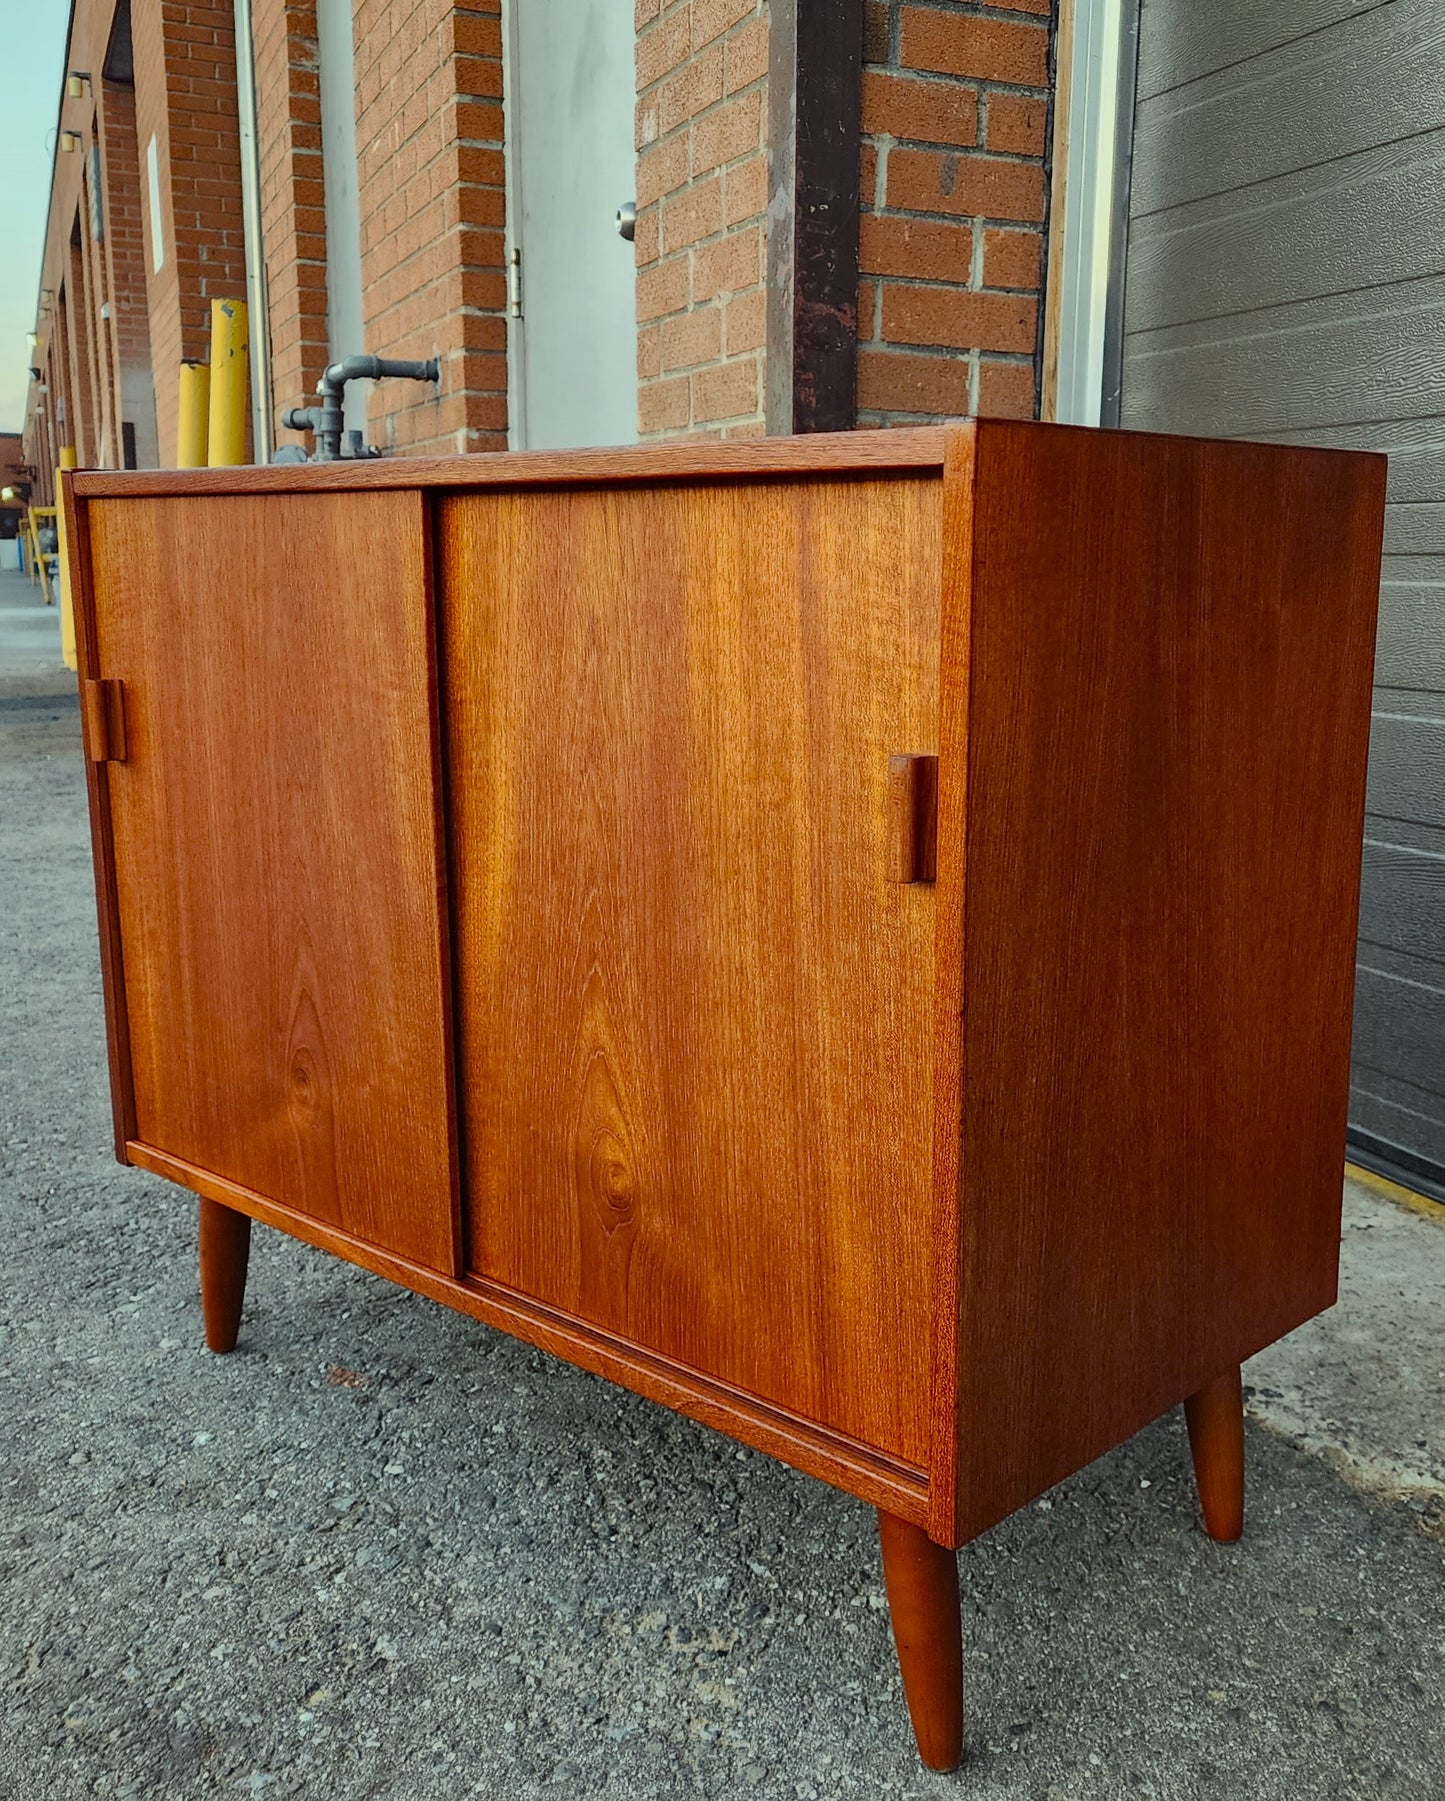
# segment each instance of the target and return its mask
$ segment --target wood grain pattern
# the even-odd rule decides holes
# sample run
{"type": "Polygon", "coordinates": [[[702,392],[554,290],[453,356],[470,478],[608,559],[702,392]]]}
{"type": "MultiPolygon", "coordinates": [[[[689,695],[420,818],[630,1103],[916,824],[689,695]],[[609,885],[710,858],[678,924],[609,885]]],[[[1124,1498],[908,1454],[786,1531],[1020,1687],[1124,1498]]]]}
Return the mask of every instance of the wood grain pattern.
{"type": "MultiPolygon", "coordinates": [[[[1402,823],[1398,776],[1413,764],[1412,798],[1440,818],[1445,784],[1445,594],[1427,526],[1419,537],[1404,520],[1417,511],[1424,521],[1445,502],[1445,277],[1445,12],[1428,0],[1284,0],[1270,7],[1149,0],[1140,43],[1151,87],[1169,86],[1181,67],[1208,77],[1141,108],[1138,157],[1149,159],[1153,211],[1141,218],[1138,193],[1128,231],[1126,416],[1132,425],[1383,451],[1390,457],[1385,576],[1381,591],[1367,836],[1390,845],[1399,899],[1426,914],[1442,868],[1437,826],[1402,823]]],[[[1438,931],[1423,957],[1392,946],[1368,861],[1362,904],[1350,1141],[1380,1168],[1413,1186],[1445,1183],[1445,978],[1438,931]]]]}
{"type": "Polygon", "coordinates": [[[944,711],[943,767],[966,741],[966,873],[958,871],[957,797],[942,796],[939,918],[961,909],[964,970],[958,1535],[966,1539],[1334,1300],[1384,459],[984,422],[977,437],[967,721],[944,711]]]}
{"type": "Polygon", "coordinates": [[[198,1201],[198,1237],[199,1271],[206,1345],[213,1353],[225,1354],[235,1349],[244,1300],[252,1224],[250,1217],[202,1194],[198,1201]]]}
{"type": "Polygon", "coordinates": [[[889,757],[887,793],[890,879],[898,883],[931,882],[936,878],[938,763],[937,756],[904,754],[889,757]]]}
{"type": "Polygon", "coordinates": [[[1241,1371],[1237,1365],[1185,1398],[1186,1423],[1201,1506],[1208,1534],[1219,1543],[1235,1543],[1243,1534],[1245,1493],[1244,1432],[1241,1371]]]}
{"type": "Polygon", "coordinates": [[[80,705],[83,739],[89,759],[94,762],[126,761],[126,745],[123,685],[119,681],[82,679],[80,683],[80,705]]]}
{"type": "Polygon", "coordinates": [[[126,684],[129,760],[105,765],[134,1089],[135,1138],[441,1270],[456,1269],[458,1254],[437,803],[433,648],[423,504],[417,495],[90,502],[96,642],[87,667],[126,684]]]}
{"type": "Polygon", "coordinates": [[[931,1177],[932,891],[891,883],[885,790],[889,752],[936,743],[941,483],[902,477],[456,497],[440,502],[439,538],[470,1267],[525,1294],[912,1464],[927,1464],[933,1208],[931,1177]]]}
{"type": "Polygon", "coordinates": [[[884,1575],[892,1628],[905,1694],[921,1759],[928,1768],[938,1771],[953,1770],[961,1759],[963,1727],[961,1617],[957,1553],[932,1541],[920,1528],[880,1510],[878,1518],[884,1575]]]}
{"type": "Polygon", "coordinates": [[[361,1242],[333,1226],[134,1141],[127,1160],[148,1171],[531,1344],[559,1358],[679,1412],[915,1525],[923,1525],[930,1513],[926,1472],[875,1451],[645,1349],[479,1277],[453,1278],[361,1242]]]}
{"type": "Polygon", "coordinates": [[[932,1158],[935,1211],[930,1406],[930,1536],[948,1546],[958,1542],[958,1468],[960,1460],[959,1358],[961,1353],[961,1182],[964,996],[964,900],[967,870],[968,735],[971,682],[970,652],[977,433],[961,430],[949,433],[943,477],[943,553],[940,574],[940,688],[935,901],[935,953],[932,1158]]]}
{"type": "MultiPolygon", "coordinates": [[[[105,768],[88,756],[84,759],[95,887],[114,1151],[119,1162],[128,1163],[128,1145],[135,1135],[135,1101],[116,879],[109,783],[105,768]]],[[[61,473],[58,503],[64,514],[79,680],[98,679],[100,671],[88,507],[75,495],[72,472],[61,473]]]]}
{"type": "Polygon", "coordinates": [[[952,1544],[976,1533],[1332,1299],[1382,469],[1377,459],[990,422],[855,445],[688,447],[427,465],[442,494],[334,493],[330,471],[275,471],[296,493],[84,500],[71,482],[84,677],[126,683],[130,760],[91,767],[105,959],[120,1154],[777,1452],[952,1544]],[[903,834],[889,804],[889,758],[938,755],[936,885],[895,883],[903,834]],[[455,1214],[439,711],[443,707],[469,1239],[464,1277],[455,1214]],[[431,538],[437,540],[444,674],[438,703],[427,599],[431,538]],[[318,555],[346,602],[318,609],[318,555]],[[322,1096],[298,1138],[292,1087],[322,1096]]]}
{"type": "Polygon", "coordinates": [[[946,428],[922,427],[903,430],[849,431],[721,442],[716,440],[582,450],[475,455],[436,459],[402,457],[326,464],[249,466],[183,471],[83,471],[71,476],[78,499],[162,496],[476,488],[651,483],[852,471],[882,473],[892,470],[942,468],[946,428]]]}

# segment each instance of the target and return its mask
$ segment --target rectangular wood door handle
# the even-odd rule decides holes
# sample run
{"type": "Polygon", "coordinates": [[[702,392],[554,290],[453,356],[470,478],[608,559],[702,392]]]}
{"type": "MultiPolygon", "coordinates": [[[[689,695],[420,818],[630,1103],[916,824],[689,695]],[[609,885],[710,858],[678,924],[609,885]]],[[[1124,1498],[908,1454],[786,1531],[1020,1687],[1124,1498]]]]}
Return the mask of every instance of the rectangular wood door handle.
{"type": "Polygon", "coordinates": [[[937,835],[938,761],[937,755],[891,755],[888,768],[888,803],[889,879],[902,885],[936,880],[937,835]]]}
{"type": "Polygon", "coordinates": [[[81,699],[83,734],[88,757],[94,762],[125,762],[127,752],[123,684],[119,679],[84,680],[81,684],[81,699]]]}

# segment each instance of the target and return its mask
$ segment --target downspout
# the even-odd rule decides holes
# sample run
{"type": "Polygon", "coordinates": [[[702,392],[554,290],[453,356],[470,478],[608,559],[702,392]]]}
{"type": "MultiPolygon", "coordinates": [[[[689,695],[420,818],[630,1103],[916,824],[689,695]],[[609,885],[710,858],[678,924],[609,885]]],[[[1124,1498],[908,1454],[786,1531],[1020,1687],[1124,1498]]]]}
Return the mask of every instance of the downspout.
{"type": "Polygon", "coordinates": [[[261,175],[258,131],[252,0],[234,0],[235,40],[245,267],[250,333],[250,362],[254,461],[268,464],[273,456],[272,399],[267,282],[261,203],[261,175]]]}

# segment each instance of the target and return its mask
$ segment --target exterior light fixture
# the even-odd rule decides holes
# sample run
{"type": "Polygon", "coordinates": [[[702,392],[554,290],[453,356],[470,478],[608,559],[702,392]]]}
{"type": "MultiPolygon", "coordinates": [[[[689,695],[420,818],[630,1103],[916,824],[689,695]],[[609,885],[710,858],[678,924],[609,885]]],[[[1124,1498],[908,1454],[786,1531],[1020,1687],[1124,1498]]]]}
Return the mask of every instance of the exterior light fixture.
{"type": "Polygon", "coordinates": [[[89,72],[76,71],[72,70],[68,74],[66,87],[67,97],[74,99],[83,99],[90,87],[91,78],[89,72]]]}
{"type": "Polygon", "coordinates": [[[39,342],[39,336],[35,331],[27,333],[27,344],[32,350],[38,346],[39,342]]]}
{"type": "Polygon", "coordinates": [[[40,289],[40,301],[42,308],[46,308],[50,306],[53,300],[53,290],[46,288],[40,289]]]}
{"type": "Polygon", "coordinates": [[[59,152],[68,154],[77,152],[81,145],[81,139],[78,133],[63,130],[59,133],[58,142],[58,148],[59,152]]]}

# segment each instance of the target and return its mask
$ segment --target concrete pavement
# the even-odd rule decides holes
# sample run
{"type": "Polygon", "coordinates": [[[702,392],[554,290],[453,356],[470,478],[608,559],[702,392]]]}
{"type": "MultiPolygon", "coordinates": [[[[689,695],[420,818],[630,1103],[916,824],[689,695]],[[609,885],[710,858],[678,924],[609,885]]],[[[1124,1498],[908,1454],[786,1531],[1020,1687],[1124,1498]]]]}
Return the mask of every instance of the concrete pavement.
{"type": "Polygon", "coordinates": [[[13,690],[17,676],[24,685],[35,685],[38,678],[63,677],[67,674],[61,659],[59,605],[45,607],[42,589],[23,574],[0,569],[0,680],[13,690]]]}
{"type": "Polygon", "coordinates": [[[1445,1561],[1441,1517],[1443,1227],[1361,1188],[1350,1190],[1343,1306],[1252,1365],[1247,1539],[1218,1548],[1199,1529],[1181,1422],[1162,1420],[964,1552],[968,1762],[954,1778],[930,1777],[916,1764],[896,1675],[869,1511],[837,1493],[429,1303],[258,1227],[240,1349],[218,1360],[202,1349],[191,1199],[112,1160],[91,880],[74,690],[47,702],[30,676],[27,694],[0,683],[0,1797],[86,1797],[567,1798],[944,1796],[1053,1801],[1428,1797],[1445,1794],[1445,1561]]]}

